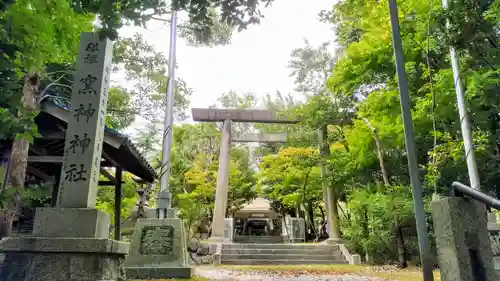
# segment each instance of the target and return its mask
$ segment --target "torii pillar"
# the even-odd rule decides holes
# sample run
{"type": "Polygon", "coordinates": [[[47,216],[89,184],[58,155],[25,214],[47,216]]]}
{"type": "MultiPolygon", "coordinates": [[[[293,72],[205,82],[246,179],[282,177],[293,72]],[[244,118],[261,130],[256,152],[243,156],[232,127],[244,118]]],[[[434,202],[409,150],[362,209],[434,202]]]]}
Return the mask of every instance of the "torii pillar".
{"type": "MultiPolygon", "coordinates": [[[[298,123],[298,120],[292,120],[279,116],[276,112],[265,110],[233,109],[212,109],[192,108],[192,116],[194,121],[205,122],[223,122],[223,127],[221,139],[219,160],[218,173],[213,219],[211,227],[211,240],[221,241],[224,240],[224,226],[226,214],[229,183],[230,150],[231,138],[231,128],[232,122],[267,123],[292,124],[298,123]]],[[[245,142],[263,142],[267,135],[257,134],[252,135],[253,140],[247,139],[246,141],[242,139],[236,141],[245,142]]],[[[275,136],[275,142],[280,142],[275,136]]],[[[271,139],[269,142],[273,142],[271,139]]]]}

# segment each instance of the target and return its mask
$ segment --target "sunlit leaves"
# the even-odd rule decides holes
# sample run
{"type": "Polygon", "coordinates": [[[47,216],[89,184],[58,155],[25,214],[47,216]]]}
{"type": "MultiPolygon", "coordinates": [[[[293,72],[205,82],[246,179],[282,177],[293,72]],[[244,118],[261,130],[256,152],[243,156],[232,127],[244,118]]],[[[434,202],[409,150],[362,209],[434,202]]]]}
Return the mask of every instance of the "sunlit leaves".
{"type": "Polygon", "coordinates": [[[76,54],[78,47],[80,32],[85,31],[90,31],[91,27],[92,16],[88,14],[76,14],[65,0],[50,1],[30,0],[22,0],[18,1],[14,1],[6,11],[0,11],[0,20],[7,22],[11,28],[0,33],[0,39],[4,42],[16,46],[17,50],[15,57],[9,58],[15,61],[19,67],[29,71],[35,71],[40,70],[47,62],[60,63],[73,60],[76,54]]]}
{"type": "Polygon", "coordinates": [[[313,201],[317,202],[318,198],[321,198],[321,190],[319,169],[317,166],[319,159],[317,150],[312,148],[302,148],[288,147],[280,150],[277,155],[269,155],[262,158],[260,165],[261,169],[258,178],[263,191],[267,198],[271,199],[291,208],[298,207],[303,203],[313,201]]]}

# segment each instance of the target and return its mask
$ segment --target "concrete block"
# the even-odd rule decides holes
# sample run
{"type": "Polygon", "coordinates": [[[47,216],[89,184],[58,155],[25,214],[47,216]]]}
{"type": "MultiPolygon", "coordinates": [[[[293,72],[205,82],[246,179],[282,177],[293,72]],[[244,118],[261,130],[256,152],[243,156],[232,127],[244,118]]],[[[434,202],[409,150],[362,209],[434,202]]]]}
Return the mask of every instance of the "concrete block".
{"type": "Polygon", "coordinates": [[[491,248],[487,227],[487,222],[486,209],[482,204],[462,198],[446,198],[432,202],[432,212],[441,276],[441,281],[463,281],[486,280],[499,280],[493,264],[493,254],[491,248]]]}
{"type": "Polygon", "coordinates": [[[131,241],[131,246],[129,254],[126,260],[126,274],[128,279],[140,279],[144,280],[151,279],[184,278],[190,278],[193,273],[193,269],[188,267],[187,254],[187,245],[183,227],[182,220],[177,218],[169,218],[165,219],[143,219],[137,221],[131,241]]]}
{"type": "Polygon", "coordinates": [[[178,210],[174,208],[169,208],[167,209],[166,218],[177,218],[177,214],[178,210]]]}
{"type": "Polygon", "coordinates": [[[225,240],[227,240],[231,242],[234,240],[234,219],[232,218],[226,218],[225,221],[224,236],[225,240]]]}
{"type": "MultiPolygon", "coordinates": [[[[177,218],[177,214],[178,210],[174,208],[167,208],[166,218],[177,218]]],[[[157,208],[147,209],[146,214],[147,218],[156,219],[157,217],[157,208]]]]}
{"type": "Polygon", "coordinates": [[[109,216],[100,210],[83,208],[37,208],[36,211],[33,231],[32,235],[36,237],[66,237],[89,238],[96,238],[109,239],[109,226],[110,220],[109,216]]]}
{"type": "Polygon", "coordinates": [[[362,263],[361,256],[358,254],[353,254],[351,257],[350,265],[351,264],[360,265],[362,263]]]}
{"type": "Polygon", "coordinates": [[[171,196],[170,192],[162,191],[163,192],[158,192],[157,197],[156,203],[156,207],[160,209],[164,209],[169,207],[169,203],[171,202],[171,196]]]}

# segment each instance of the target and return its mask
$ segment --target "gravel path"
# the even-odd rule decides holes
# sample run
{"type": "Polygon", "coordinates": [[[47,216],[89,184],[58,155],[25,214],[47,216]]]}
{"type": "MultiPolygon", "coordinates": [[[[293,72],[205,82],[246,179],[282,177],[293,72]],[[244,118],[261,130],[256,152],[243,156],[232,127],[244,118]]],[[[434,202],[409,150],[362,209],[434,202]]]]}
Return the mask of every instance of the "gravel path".
{"type": "Polygon", "coordinates": [[[352,275],[336,274],[338,275],[302,275],[296,274],[292,275],[288,274],[284,275],[284,272],[268,273],[243,271],[239,271],[224,269],[218,269],[198,267],[196,270],[196,275],[214,280],[237,281],[383,281],[384,279],[375,277],[371,277],[352,275]]]}

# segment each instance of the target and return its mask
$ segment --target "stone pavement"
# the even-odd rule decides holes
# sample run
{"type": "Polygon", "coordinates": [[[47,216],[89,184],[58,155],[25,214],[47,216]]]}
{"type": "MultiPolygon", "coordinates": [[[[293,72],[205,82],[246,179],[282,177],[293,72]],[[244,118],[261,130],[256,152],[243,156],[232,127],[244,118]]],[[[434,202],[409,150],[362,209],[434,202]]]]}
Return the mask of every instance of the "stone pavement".
{"type": "Polygon", "coordinates": [[[220,269],[205,267],[198,267],[196,270],[196,275],[214,280],[237,281],[381,281],[386,280],[379,278],[336,273],[338,274],[333,274],[313,275],[309,274],[305,275],[297,274],[291,275],[276,271],[275,273],[268,272],[264,273],[263,272],[239,271],[224,269],[220,269]]]}

